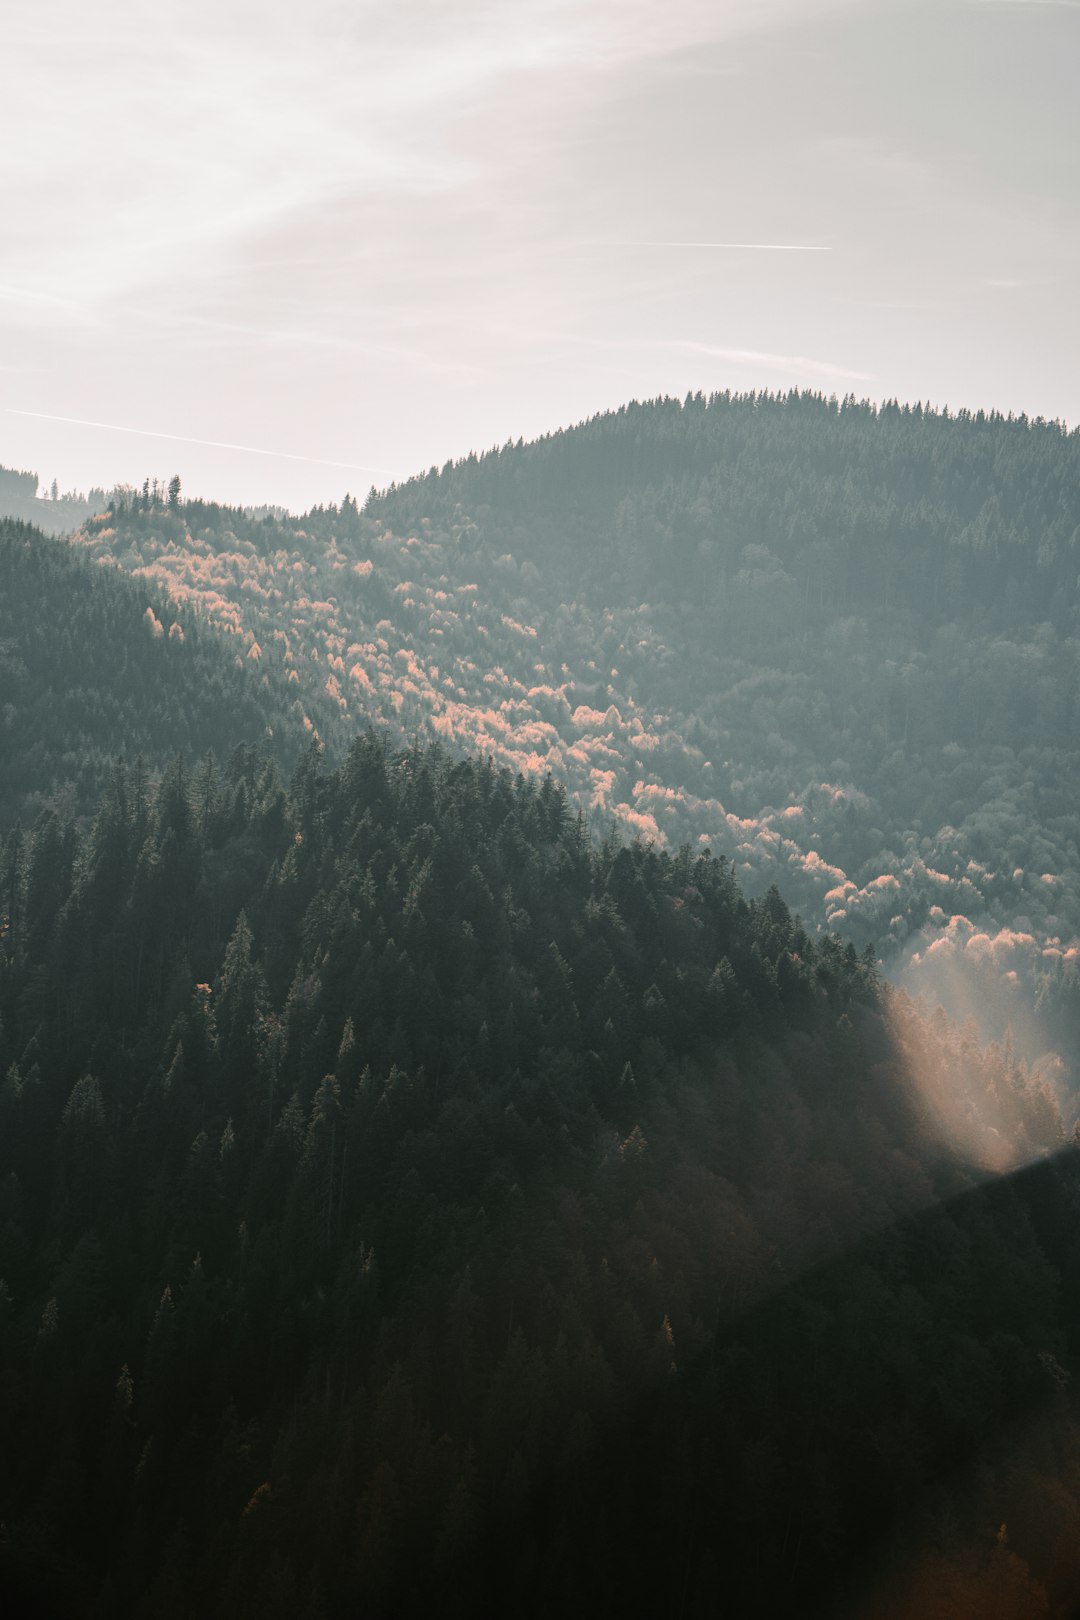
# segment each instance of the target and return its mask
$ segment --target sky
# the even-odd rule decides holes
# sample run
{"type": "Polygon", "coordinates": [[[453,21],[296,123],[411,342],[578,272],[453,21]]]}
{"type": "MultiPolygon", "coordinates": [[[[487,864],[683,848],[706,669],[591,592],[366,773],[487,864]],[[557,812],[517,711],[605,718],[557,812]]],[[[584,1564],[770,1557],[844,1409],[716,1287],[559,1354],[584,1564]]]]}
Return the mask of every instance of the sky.
{"type": "Polygon", "coordinates": [[[0,460],[73,490],[180,474],[187,494],[305,509],[510,439],[533,437],[635,398],[721,389],[800,388],[1026,412],[1080,425],[1080,0],[461,0],[157,0],[36,0],[6,20],[0,124],[0,460]]]}

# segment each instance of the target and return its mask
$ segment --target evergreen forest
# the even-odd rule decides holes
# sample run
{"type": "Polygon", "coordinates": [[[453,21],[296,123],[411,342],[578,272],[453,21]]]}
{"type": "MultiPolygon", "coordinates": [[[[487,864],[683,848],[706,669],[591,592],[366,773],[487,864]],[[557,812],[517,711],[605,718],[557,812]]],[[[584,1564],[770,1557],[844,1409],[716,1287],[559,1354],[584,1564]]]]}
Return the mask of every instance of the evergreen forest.
{"type": "Polygon", "coordinates": [[[294,517],[167,500],[163,486],[121,491],[75,534],[75,546],[222,627],[263,679],[289,683],[296,717],[336,748],[372,719],[405,744],[420,736],[491,757],[517,774],[552,771],[602,836],[611,827],[670,848],[702,841],[731,861],[746,891],[759,896],[775,883],[807,921],[877,950],[890,975],[1002,1038],[1008,1026],[1031,1062],[1053,1050],[1075,1084],[1072,1056],[1080,1030],[1077,713],[1080,696],[1080,436],[1051,421],[792,393],[638,402],[532,444],[506,446],[369,496],[294,517]]]}
{"type": "Polygon", "coordinates": [[[1080,438],[1056,423],[792,394],[654,400],[299,516],[183,498],[179,479],[98,495],[62,539],[13,518],[0,522],[0,1596],[5,1613],[70,1620],[457,1615],[1070,1617],[1080,1606],[1080,1153],[1078,781],[1080,438]]]}

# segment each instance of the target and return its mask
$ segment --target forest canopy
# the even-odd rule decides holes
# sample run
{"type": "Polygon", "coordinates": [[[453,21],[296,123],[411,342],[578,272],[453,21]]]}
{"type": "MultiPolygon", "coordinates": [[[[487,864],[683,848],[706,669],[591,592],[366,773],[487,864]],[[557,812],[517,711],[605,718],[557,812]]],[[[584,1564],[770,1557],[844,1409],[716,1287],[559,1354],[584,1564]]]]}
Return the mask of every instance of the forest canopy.
{"type": "Polygon", "coordinates": [[[78,533],[75,543],[227,630],[263,677],[292,689],[303,717],[334,749],[374,716],[398,739],[436,738],[528,774],[553,773],[602,833],[611,825],[671,849],[689,840],[726,856],[753,895],[776,884],[813,929],[828,926],[862,948],[874,943],[890,972],[1001,1038],[1008,1024],[1030,1058],[1053,1050],[1070,1075],[1080,1026],[1077,705],[1080,692],[1080,436],[1054,422],[795,393],[637,402],[531,444],[512,444],[370,495],[288,519],[131,490],[78,533]]]}
{"type": "Polygon", "coordinates": [[[10,768],[0,792],[0,1596],[15,1612],[56,1616],[397,1616],[425,1613],[921,1613],[940,1590],[981,1614],[1066,1616],[1079,1598],[1080,1432],[1069,1382],[1079,1364],[1075,1035],[1077,1031],[1077,438],[1054,424],[820,398],[722,395],[645,403],[299,517],[186,499],[178,477],[112,493],[65,544],[17,522],[0,524],[0,712],[10,768]],[[984,1035],[885,982],[880,956],[907,984],[981,1016],[984,1035]]]}
{"type": "MultiPolygon", "coordinates": [[[[85,835],[53,814],[5,843],[0,870],[0,1187],[0,1420],[7,1438],[0,1478],[0,1592],[50,1615],[289,1615],[402,1614],[584,1603],[592,1612],[639,1612],[681,1578],[700,1609],[724,1592],[749,1613],[831,1589],[874,1521],[879,1536],[912,1494],[975,1454],[1009,1412],[1040,1411],[1071,1340],[1055,1299],[1073,1249],[1036,1256],[1022,1200],[919,1215],[942,1199],[977,1198],[985,1168],[957,1150],[909,1081],[918,1048],[934,1045],[956,1110],[982,1118],[1010,1166],[1059,1149],[1064,1131],[1053,1097],[1007,1050],[980,1051],[886,996],[873,963],[829,934],[812,940],[775,891],[747,902],[723,858],[591,839],[560,787],[367,734],[331,772],[312,744],[287,789],[257,750],[189,774],[177,759],[153,786],[118,766],[85,835]],[[927,1341],[950,1285],[937,1260],[991,1223],[1014,1283],[986,1341],[977,1296],[927,1341]],[[871,1424],[866,1447],[851,1455],[842,1425],[827,1439],[813,1413],[832,1400],[871,1424]],[[793,1379],[811,1330],[818,1371],[777,1404],[770,1379],[793,1379]],[[901,1405],[875,1405],[905,1356],[901,1405]],[[897,1244],[912,1251],[907,1282],[889,1271],[897,1244]],[[837,1304],[857,1285],[858,1317],[837,1304]],[[866,1375],[852,1378],[852,1331],[866,1375]]],[[[1072,1168],[1055,1171],[1048,1197],[1076,1199],[1072,1168]]]]}

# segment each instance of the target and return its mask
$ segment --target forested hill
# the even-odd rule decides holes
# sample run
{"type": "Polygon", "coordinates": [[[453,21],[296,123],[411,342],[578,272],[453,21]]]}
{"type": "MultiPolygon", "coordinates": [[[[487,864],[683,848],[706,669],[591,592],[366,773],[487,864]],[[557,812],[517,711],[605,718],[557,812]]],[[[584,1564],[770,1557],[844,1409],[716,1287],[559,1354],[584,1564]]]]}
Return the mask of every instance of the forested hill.
{"type": "Polygon", "coordinates": [[[943,624],[981,622],[1000,631],[1045,619],[1064,632],[1076,630],[1076,575],[1080,560],[1080,435],[1057,424],[980,412],[954,415],[916,406],[835,400],[796,392],[786,395],[697,395],[628,405],[573,428],[447,465],[369,499],[364,511],[402,535],[433,526],[457,534],[463,545],[533,563],[551,590],[582,592],[606,605],[708,601],[732,624],[754,603],[750,634],[778,630],[794,617],[802,631],[842,613],[868,613],[886,623],[899,619],[917,642],[943,624]]]}
{"type": "Polygon", "coordinates": [[[74,529],[91,513],[104,507],[107,499],[101,490],[91,491],[88,499],[76,493],[59,494],[54,483],[51,499],[39,496],[37,475],[0,466],[0,518],[11,518],[30,523],[50,534],[66,533],[74,529]]]}
{"type": "Polygon", "coordinates": [[[190,501],[172,509],[134,491],[80,531],[76,542],[231,628],[254,663],[294,687],[312,724],[331,741],[379,714],[398,737],[435,736],[528,774],[550,769],[602,831],[611,824],[673,848],[687,838],[728,857],[751,894],[777,884],[813,930],[828,924],[857,945],[875,942],[890,971],[960,1009],[983,1009],[996,1035],[1010,1022],[1029,1054],[1055,1045],[1069,1064],[1080,1039],[1080,637],[1077,620],[1080,437],[1052,423],[790,395],[638,403],[532,445],[512,445],[371,497],[281,520],[190,501]]]}
{"type": "Polygon", "coordinates": [[[6,830],[20,816],[28,826],[45,803],[58,802],[70,811],[90,811],[121,753],[133,764],[141,754],[148,768],[158,768],[178,752],[193,761],[212,749],[224,761],[239,744],[258,743],[288,771],[304,736],[303,711],[281,681],[277,687],[219,631],[200,624],[194,612],[177,612],[158,590],[92,564],[67,546],[22,523],[0,519],[0,729],[5,767],[0,775],[0,828],[6,830]]]}
{"type": "MultiPolygon", "coordinates": [[[[1005,1169],[1061,1147],[1063,1126],[1050,1093],[1005,1050],[981,1051],[882,991],[874,965],[830,935],[812,940],[774,892],[748,903],[723,859],[591,839],[558,786],[366,735],[331,772],[312,745],[285,793],[250,756],[223,778],[171,766],[153,793],[118,769],[86,835],[43,818],[30,841],[8,838],[0,867],[0,1468],[0,1593],[10,1613],[280,1620],[480,1613],[628,1615],[676,1613],[805,1614],[914,1501],[983,1453],[1006,1420],[1053,1407],[1060,1434],[1073,1433],[1058,1391],[1076,1357],[1073,1224],[1043,1253],[1032,1198],[978,1194],[982,1163],[1005,1169]],[[934,1201],[966,1193],[977,1200],[919,1217],[934,1201]]],[[[1002,1569],[957,1514],[938,1558],[1019,1620],[1048,1584],[1066,1601],[1069,1571],[1051,1580],[1057,1528],[1015,1529],[1005,1608],[1002,1569]]],[[[1076,1204],[1075,1153],[1038,1183],[1061,1210],[1076,1204]]],[[[1077,1509],[1074,1472],[1059,1470],[1055,1526],[1077,1509]]]]}

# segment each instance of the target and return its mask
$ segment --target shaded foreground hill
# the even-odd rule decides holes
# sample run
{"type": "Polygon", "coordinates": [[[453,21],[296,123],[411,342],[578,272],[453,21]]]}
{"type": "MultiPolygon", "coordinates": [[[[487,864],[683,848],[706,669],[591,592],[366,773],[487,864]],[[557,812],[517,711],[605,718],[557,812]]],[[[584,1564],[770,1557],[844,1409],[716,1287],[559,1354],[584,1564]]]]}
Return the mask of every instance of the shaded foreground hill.
{"type": "Polygon", "coordinates": [[[655,1377],[597,1433],[593,1447],[553,1472],[522,1519],[506,1506],[479,1555],[493,1591],[512,1585],[525,1549],[559,1547],[545,1569],[542,1593],[526,1593],[517,1613],[811,1615],[846,1620],[952,1620],[964,1614],[1015,1620],[1074,1615],[1080,1599],[1080,1417],[1072,1384],[1080,1346],[1079,1283],[1080,1154],[1073,1148],[889,1225],[745,1308],[721,1299],[711,1342],[690,1361],[672,1352],[666,1378],[655,1377]]]}
{"type": "MultiPolygon", "coordinates": [[[[907,1050],[938,1037],[882,991],[873,961],[829,935],[812,940],[775,891],[747,902],[726,863],[706,852],[592,842],[558,786],[366,735],[332,773],[311,748],[286,791],[255,754],[236,756],[226,780],[173,763],[151,796],[118,769],[85,838],[55,819],[4,847],[0,882],[0,1369],[0,1594],[48,1615],[265,1616],[502,1612],[709,1613],[728,1598],[744,1612],[793,1612],[850,1565],[872,1501],[883,1525],[900,1497],[921,1489],[1040,1393],[1074,1353],[1064,1285],[1011,1205],[977,1244],[943,1216],[940,1265],[910,1264],[892,1239],[862,1250],[851,1279],[766,1313],[787,1278],[981,1178],[943,1140],[941,1119],[909,1079],[907,1050]],[[823,1443],[823,1414],[831,1400],[859,1440],[823,1443]]],[[[988,1119],[1009,1163],[1058,1148],[1063,1130],[1052,1098],[1008,1052],[953,1039],[951,1093],[962,1115],[988,1119]]]]}

